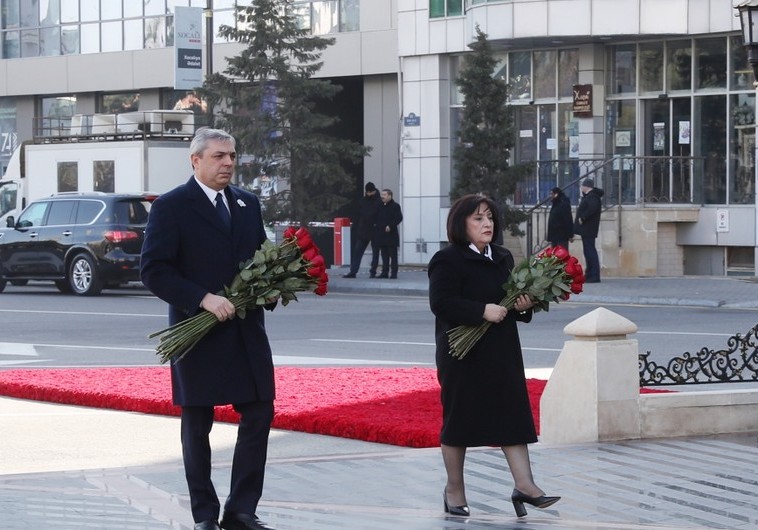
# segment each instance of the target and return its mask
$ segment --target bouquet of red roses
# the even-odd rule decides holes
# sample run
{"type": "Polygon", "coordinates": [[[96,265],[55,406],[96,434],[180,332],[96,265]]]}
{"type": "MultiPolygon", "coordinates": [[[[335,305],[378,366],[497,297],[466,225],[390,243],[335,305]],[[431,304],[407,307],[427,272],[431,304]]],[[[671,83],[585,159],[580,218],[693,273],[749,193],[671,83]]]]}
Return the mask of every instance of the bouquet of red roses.
{"type": "MultiPolygon", "coordinates": [[[[550,302],[557,302],[569,299],[571,293],[578,294],[582,292],[585,279],[581,264],[562,246],[547,248],[514,267],[507,282],[502,286],[507,295],[498,303],[502,306],[511,309],[518,298],[525,293],[534,303],[534,311],[548,311],[550,302]]],[[[448,331],[450,354],[459,359],[463,358],[490,327],[491,323],[487,321],[477,326],[458,326],[448,331]]]]}
{"type": "MultiPolygon", "coordinates": [[[[264,305],[271,299],[279,298],[285,307],[290,301],[297,301],[296,292],[311,291],[322,296],[327,293],[328,278],[325,261],[306,228],[297,229],[290,227],[283,233],[283,240],[278,246],[267,239],[252,258],[240,265],[240,272],[236,275],[231,284],[218,294],[225,296],[234,304],[237,318],[245,318],[247,310],[264,305]]],[[[160,331],[150,334],[148,338],[161,337],[156,350],[162,364],[172,359],[179,360],[219,322],[211,312],[203,310],[194,316],[160,331]]]]}

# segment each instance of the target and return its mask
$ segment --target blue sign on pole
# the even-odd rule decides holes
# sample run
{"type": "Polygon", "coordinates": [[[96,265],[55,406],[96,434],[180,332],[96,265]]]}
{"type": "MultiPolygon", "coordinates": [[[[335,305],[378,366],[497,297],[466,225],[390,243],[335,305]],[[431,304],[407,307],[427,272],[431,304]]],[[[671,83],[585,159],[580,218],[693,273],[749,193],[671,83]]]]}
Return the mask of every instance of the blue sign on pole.
{"type": "Polygon", "coordinates": [[[404,117],[404,126],[408,127],[415,126],[420,126],[420,122],[421,118],[413,113],[409,113],[409,115],[404,117]]]}

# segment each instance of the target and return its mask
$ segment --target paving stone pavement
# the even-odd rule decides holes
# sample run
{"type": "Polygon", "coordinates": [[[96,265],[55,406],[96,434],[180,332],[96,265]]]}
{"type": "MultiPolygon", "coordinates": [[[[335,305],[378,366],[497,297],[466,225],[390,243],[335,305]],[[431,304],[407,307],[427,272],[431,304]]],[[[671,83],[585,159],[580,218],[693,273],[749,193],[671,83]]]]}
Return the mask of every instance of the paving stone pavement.
{"type": "MultiPolygon", "coordinates": [[[[497,448],[469,449],[466,471],[467,495],[472,511],[471,518],[446,517],[440,506],[444,477],[439,449],[413,449],[286,431],[272,431],[265,490],[258,515],[277,530],[355,529],[364,530],[593,529],[597,530],[662,529],[758,529],[758,425],[748,434],[555,446],[536,444],[530,446],[535,477],[548,494],[561,495],[563,500],[547,510],[529,509],[528,517],[518,520],[508,499],[512,484],[504,458],[497,448]]],[[[192,529],[192,522],[179,451],[178,419],[0,398],[0,530],[127,530],[192,529]]],[[[587,286],[581,300],[592,303],[662,303],[758,309],[758,283],[750,279],[717,278],[633,279],[612,278],[587,286]]],[[[332,290],[346,292],[376,292],[425,296],[426,272],[402,269],[398,280],[347,279],[332,270],[332,290]]],[[[222,498],[227,492],[236,426],[217,423],[214,427],[214,481],[222,498]]]]}

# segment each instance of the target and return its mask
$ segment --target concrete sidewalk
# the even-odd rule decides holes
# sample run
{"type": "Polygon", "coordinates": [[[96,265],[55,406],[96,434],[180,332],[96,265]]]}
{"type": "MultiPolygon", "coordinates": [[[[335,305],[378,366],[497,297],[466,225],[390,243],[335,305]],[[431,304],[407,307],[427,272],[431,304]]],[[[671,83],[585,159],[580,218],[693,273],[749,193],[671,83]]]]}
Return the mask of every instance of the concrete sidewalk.
{"type": "MultiPolygon", "coordinates": [[[[518,520],[508,499],[512,485],[503,456],[494,448],[470,449],[467,464],[467,492],[472,514],[469,518],[445,517],[441,504],[444,473],[438,449],[413,449],[286,431],[272,432],[264,496],[257,514],[277,530],[366,529],[562,529],[715,528],[750,529],[758,527],[758,450],[755,434],[556,446],[537,444],[530,447],[537,482],[550,494],[561,495],[563,500],[546,511],[530,509],[527,519],[518,520]]],[[[0,528],[4,530],[143,529],[192,529],[192,521],[180,457],[178,418],[174,418],[0,398],[0,528]]],[[[590,284],[575,301],[591,303],[679,304],[718,308],[758,309],[758,284],[747,278],[603,279],[601,284],[590,284]]],[[[341,269],[330,270],[332,291],[426,296],[426,271],[401,269],[398,280],[369,279],[363,270],[357,279],[341,279],[341,269]]],[[[213,430],[214,480],[221,496],[227,494],[236,426],[217,423],[213,430]]]]}

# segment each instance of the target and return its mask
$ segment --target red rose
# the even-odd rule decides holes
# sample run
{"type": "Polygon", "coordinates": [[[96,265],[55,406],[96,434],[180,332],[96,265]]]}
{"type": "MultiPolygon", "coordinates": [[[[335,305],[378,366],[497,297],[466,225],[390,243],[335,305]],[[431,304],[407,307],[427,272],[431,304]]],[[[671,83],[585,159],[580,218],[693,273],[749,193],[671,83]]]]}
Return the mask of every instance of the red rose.
{"type": "Polygon", "coordinates": [[[284,239],[290,239],[296,237],[296,230],[295,228],[290,226],[284,231],[283,235],[284,239]]]}
{"type": "Polygon", "coordinates": [[[326,269],[326,264],[324,259],[322,255],[318,254],[308,261],[310,261],[311,268],[312,267],[319,267],[323,269],[326,269]]]}
{"type": "Polygon", "coordinates": [[[565,272],[573,278],[578,274],[581,274],[582,270],[578,263],[572,262],[570,261],[566,263],[564,268],[565,272]]]}
{"type": "Polygon", "coordinates": [[[302,249],[302,256],[306,261],[312,262],[316,257],[320,255],[317,248],[312,245],[302,249]]]}
{"type": "Polygon", "coordinates": [[[314,293],[320,296],[327,294],[328,275],[324,270],[319,278],[319,282],[314,292],[314,293]]]}
{"type": "Polygon", "coordinates": [[[309,231],[304,227],[300,227],[295,233],[297,240],[297,245],[301,250],[305,250],[313,246],[313,242],[310,235],[309,231]]]}
{"type": "MultiPolygon", "coordinates": [[[[567,292],[563,292],[559,297],[560,299],[565,301],[569,300],[570,296],[571,295],[567,292]]],[[[574,293],[577,294],[579,293],[574,293]]]]}
{"type": "Polygon", "coordinates": [[[539,253],[538,252],[538,257],[550,257],[552,256],[554,251],[553,247],[548,247],[544,249],[539,253]]]}
{"type": "Polygon", "coordinates": [[[566,261],[570,256],[570,255],[567,249],[562,246],[555,246],[557,247],[553,247],[553,251],[552,255],[562,261],[566,261]]]}

